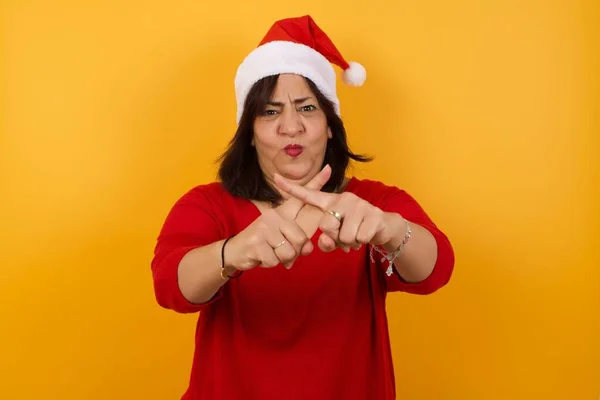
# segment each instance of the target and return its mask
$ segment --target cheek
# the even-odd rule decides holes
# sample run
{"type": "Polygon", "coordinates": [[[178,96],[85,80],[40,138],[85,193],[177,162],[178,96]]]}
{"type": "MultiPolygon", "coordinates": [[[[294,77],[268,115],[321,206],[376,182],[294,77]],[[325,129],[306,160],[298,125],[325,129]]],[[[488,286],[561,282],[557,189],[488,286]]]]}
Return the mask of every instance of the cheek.
{"type": "Polygon", "coordinates": [[[268,132],[261,131],[261,132],[255,134],[253,140],[256,151],[260,154],[267,154],[272,152],[277,149],[277,144],[274,136],[268,134],[268,132]]]}
{"type": "Polygon", "coordinates": [[[326,144],[329,139],[329,133],[330,131],[326,123],[326,118],[319,118],[319,120],[311,121],[307,121],[307,131],[310,132],[310,137],[309,141],[311,145],[318,147],[323,147],[323,151],[326,144]]]}
{"type": "Polygon", "coordinates": [[[272,158],[273,154],[276,152],[276,148],[271,144],[267,142],[256,140],[255,141],[255,150],[257,153],[259,157],[265,157],[272,158]]]}
{"type": "Polygon", "coordinates": [[[329,139],[326,131],[323,133],[318,135],[314,137],[311,141],[312,146],[316,152],[320,153],[324,153],[329,139]]]}

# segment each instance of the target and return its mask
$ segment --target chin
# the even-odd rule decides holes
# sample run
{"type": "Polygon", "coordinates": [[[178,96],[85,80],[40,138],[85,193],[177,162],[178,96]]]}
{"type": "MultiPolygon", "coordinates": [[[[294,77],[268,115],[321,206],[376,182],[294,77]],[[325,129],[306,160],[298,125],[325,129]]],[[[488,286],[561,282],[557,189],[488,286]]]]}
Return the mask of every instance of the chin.
{"type": "Polygon", "coordinates": [[[309,181],[312,177],[313,173],[310,167],[304,166],[295,165],[291,165],[285,167],[281,169],[279,173],[285,178],[289,180],[295,181],[297,183],[303,183],[309,181]]]}

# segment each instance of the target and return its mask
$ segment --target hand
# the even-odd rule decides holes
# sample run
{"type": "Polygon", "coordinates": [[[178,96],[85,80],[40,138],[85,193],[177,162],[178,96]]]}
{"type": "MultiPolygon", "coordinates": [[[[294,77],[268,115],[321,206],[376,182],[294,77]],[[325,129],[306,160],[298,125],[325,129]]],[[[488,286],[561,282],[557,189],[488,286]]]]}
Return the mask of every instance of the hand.
{"type": "Polygon", "coordinates": [[[352,193],[346,192],[339,194],[322,192],[318,189],[298,185],[288,181],[276,174],[274,178],[276,185],[285,193],[303,203],[312,205],[323,211],[323,216],[319,224],[322,234],[319,239],[319,248],[324,251],[333,251],[337,246],[348,252],[351,247],[357,249],[362,245],[369,243],[377,245],[387,243],[393,236],[385,212],[352,193]],[[331,212],[339,212],[340,220],[335,217],[331,212]]]}
{"type": "MultiPolygon", "coordinates": [[[[291,197],[278,207],[266,211],[244,230],[230,240],[226,248],[225,258],[228,265],[240,270],[246,270],[251,269],[258,265],[269,268],[282,264],[289,269],[297,257],[310,254],[313,249],[312,243],[302,228],[297,224],[295,220],[300,211],[304,207],[304,203],[295,197],[291,197]]],[[[299,186],[306,189],[319,191],[331,177],[331,168],[327,165],[309,182],[304,186],[299,186]]]]}

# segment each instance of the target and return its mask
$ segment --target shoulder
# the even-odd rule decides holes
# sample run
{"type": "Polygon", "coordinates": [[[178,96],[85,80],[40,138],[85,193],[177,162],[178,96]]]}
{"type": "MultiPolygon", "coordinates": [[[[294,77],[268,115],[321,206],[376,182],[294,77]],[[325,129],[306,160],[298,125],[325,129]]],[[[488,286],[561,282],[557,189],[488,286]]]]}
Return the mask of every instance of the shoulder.
{"type": "Polygon", "coordinates": [[[180,198],[180,201],[199,201],[207,199],[212,199],[224,197],[228,195],[228,194],[220,182],[208,182],[210,183],[200,184],[195,186],[186,191],[180,198]]]}
{"type": "Polygon", "coordinates": [[[380,181],[369,179],[362,179],[355,177],[351,177],[345,191],[350,192],[366,200],[377,199],[391,195],[402,195],[407,193],[404,190],[396,186],[390,185],[380,181]]]}
{"type": "Polygon", "coordinates": [[[352,177],[345,191],[350,192],[368,202],[385,211],[394,211],[403,214],[422,214],[423,210],[420,204],[405,189],[389,184],[380,181],[368,179],[361,179],[352,177]]]}
{"type": "Polygon", "coordinates": [[[175,203],[175,207],[181,207],[201,209],[217,214],[221,213],[234,205],[239,199],[234,198],[224,187],[220,182],[211,182],[197,185],[189,189],[180,196],[175,203]]]}
{"type": "Polygon", "coordinates": [[[195,233],[200,229],[216,229],[220,232],[225,232],[225,226],[233,214],[237,215],[249,207],[243,207],[242,200],[231,195],[220,182],[209,182],[211,183],[200,184],[192,187],[179,196],[174,202],[167,213],[166,219],[164,223],[163,231],[170,231],[181,232],[183,228],[195,233]]]}

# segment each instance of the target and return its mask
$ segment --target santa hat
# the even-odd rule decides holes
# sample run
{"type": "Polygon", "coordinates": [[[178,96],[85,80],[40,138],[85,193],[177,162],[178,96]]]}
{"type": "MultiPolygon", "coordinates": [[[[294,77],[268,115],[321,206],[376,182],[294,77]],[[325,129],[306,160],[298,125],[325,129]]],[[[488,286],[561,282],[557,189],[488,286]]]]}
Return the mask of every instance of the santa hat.
{"type": "Polygon", "coordinates": [[[340,115],[340,107],[336,92],[336,74],[333,68],[332,64],[339,66],[343,71],[343,81],[349,85],[361,86],[366,78],[366,71],[363,66],[355,62],[347,62],[342,56],[330,39],[316,24],[310,16],[306,15],[301,17],[283,19],[275,22],[257,47],[244,60],[238,68],[235,79],[235,86],[237,105],[237,122],[239,123],[242,114],[245,101],[249,91],[256,82],[265,77],[283,73],[295,73],[310,79],[324,95],[334,103],[336,113],[340,115]]]}

